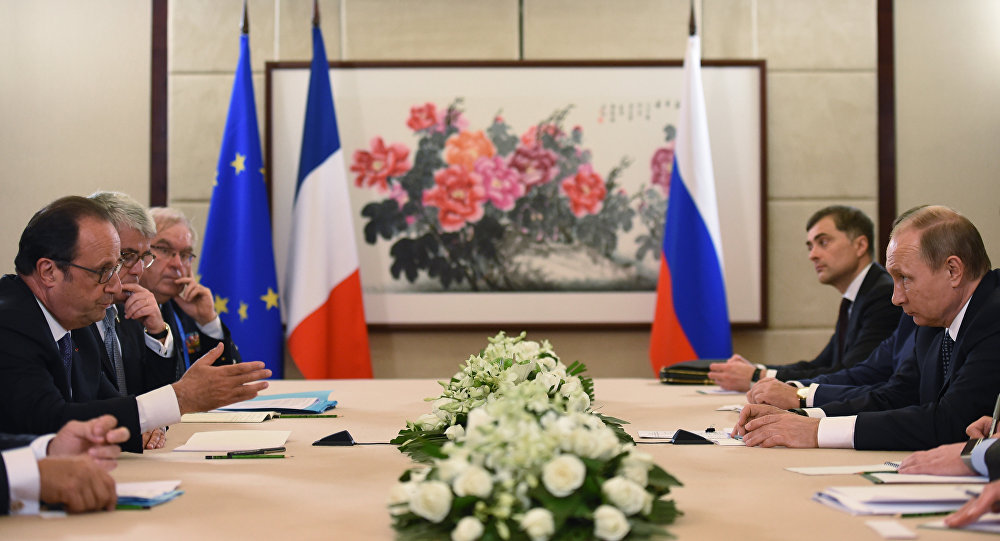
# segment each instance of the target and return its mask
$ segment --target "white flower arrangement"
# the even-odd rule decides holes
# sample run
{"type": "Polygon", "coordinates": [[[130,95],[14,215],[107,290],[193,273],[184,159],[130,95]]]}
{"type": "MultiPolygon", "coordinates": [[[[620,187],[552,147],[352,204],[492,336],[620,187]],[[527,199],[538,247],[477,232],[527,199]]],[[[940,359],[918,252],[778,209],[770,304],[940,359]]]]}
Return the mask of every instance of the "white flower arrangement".
{"type": "MultiPolygon", "coordinates": [[[[527,384],[542,390],[532,394],[536,409],[556,405],[561,412],[590,412],[593,399],[593,380],[583,374],[587,369],[577,361],[568,366],[562,363],[548,341],[537,342],[526,340],[526,332],[512,338],[501,332],[488,340],[488,345],[477,355],[471,355],[462,368],[447,382],[439,382],[444,389],[440,396],[426,399],[432,403],[431,412],[419,416],[416,420],[406,422],[406,426],[392,442],[417,461],[428,461],[431,457],[424,452],[428,444],[438,446],[447,440],[459,440],[467,434],[470,413],[477,408],[496,400],[512,390],[527,384]]],[[[632,442],[631,437],[621,428],[622,420],[598,415],[599,419],[612,428],[616,439],[625,442],[632,442]]],[[[581,447],[591,443],[580,441],[581,447]]]]}
{"type": "Polygon", "coordinates": [[[505,540],[596,539],[615,541],[625,538],[644,539],[667,534],[663,528],[679,514],[672,501],[660,499],[679,483],[643,453],[638,452],[633,443],[620,441],[612,428],[595,415],[584,411],[566,411],[567,397],[550,393],[547,384],[534,377],[492,396],[480,406],[468,412],[464,433],[454,439],[427,443],[426,455],[433,457],[425,465],[407,471],[390,493],[389,509],[399,539],[505,540]]]}

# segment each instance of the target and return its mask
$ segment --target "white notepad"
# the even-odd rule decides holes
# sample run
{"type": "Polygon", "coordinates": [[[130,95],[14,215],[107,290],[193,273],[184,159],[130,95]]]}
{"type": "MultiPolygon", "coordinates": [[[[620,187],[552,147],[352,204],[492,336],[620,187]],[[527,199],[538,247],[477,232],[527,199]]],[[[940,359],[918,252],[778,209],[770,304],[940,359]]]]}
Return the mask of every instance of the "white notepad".
{"type": "Polygon", "coordinates": [[[227,452],[271,448],[284,446],[291,431],[239,430],[224,431],[198,432],[192,435],[186,443],[174,449],[174,451],[209,452],[227,452]]]}

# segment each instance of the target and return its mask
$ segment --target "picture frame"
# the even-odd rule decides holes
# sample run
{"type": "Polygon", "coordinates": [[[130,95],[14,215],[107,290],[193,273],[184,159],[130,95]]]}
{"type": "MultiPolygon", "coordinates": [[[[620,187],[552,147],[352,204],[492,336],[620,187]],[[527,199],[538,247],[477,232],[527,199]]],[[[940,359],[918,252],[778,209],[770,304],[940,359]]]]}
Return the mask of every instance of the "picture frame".
{"type": "MultiPolygon", "coordinates": [[[[648,327],[653,315],[659,248],[666,200],[663,176],[668,174],[683,72],[681,61],[613,61],[601,62],[330,62],[330,76],[352,205],[367,323],[389,327],[531,325],[648,327]],[[492,178],[497,186],[503,173],[517,174],[526,187],[518,193],[482,193],[479,204],[451,214],[433,206],[439,178],[492,178]],[[533,184],[543,169],[549,177],[533,184]],[[603,200],[592,195],[603,186],[603,200]]],[[[762,327],[766,320],[766,90],[764,61],[703,61],[703,77],[718,200],[730,318],[734,327],[762,327]]],[[[265,78],[265,150],[279,284],[283,283],[291,214],[310,66],[305,62],[267,62],[265,78]]]]}

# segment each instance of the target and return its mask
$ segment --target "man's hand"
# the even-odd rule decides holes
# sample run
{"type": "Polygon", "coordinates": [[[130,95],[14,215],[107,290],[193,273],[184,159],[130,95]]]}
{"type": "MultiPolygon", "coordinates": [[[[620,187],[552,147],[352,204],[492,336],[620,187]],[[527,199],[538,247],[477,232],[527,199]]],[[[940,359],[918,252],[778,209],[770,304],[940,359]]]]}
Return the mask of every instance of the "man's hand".
{"type": "MultiPolygon", "coordinates": [[[[775,413],[764,415],[749,421],[743,425],[744,432],[743,441],[746,446],[753,446],[768,447],[783,446],[791,448],[818,448],[818,427],[820,419],[807,417],[781,410],[781,413],[775,413]]],[[[744,408],[744,412],[748,407],[757,407],[752,405],[744,408]]]]}
{"type": "Polygon", "coordinates": [[[155,428],[142,434],[143,444],[143,449],[158,449],[164,447],[166,440],[165,432],[163,428],[155,428]]]}
{"type": "Polygon", "coordinates": [[[769,415],[776,414],[792,414],[783,409],[769,405],[755,404],[746,404],[742,409],[738,420],[731,435],[734,436],[744,436],[747,432],[745,425],[752,420],[769,415]]]}
{"type": "Polygon", "coordinates": [[[138,320],[149,332],[157,333],[165,330],[165,324],[158,304],[153,294],[148,290],[137,284],[122,284],[122,289],[131,294],[124,304],[124,318],[138,320]]]}
{"type": "Polygon", "coordinates": [[[94,459],[99,466],[109,471],[116,466],[116,460],[121,452],[119,444],[126,442],[130,436],[128,428],[124,427],[115,428],[119,422],[111,415],[104,415],[85,422],[77,421],[70,421],[60,429],[48,444],[47,455],[51,457],[59,457],[83,454],[87,454],[94,459]]]}
{"type": "Polygon", "coordinates": [[[114,510],[117,500],[115,482],[96,461],[85,455],[50,457],[38,461],[40,477],[40,500],[49,504],[63,504],[68,512],[73,513],[96,510],[114,510]]]}
{"type": "Polygon", "coordinates": [[[944,520],[945,524],[952,528],[958,528],[966,525],[974,521],[982,515],[988,512],[1000,512],[1000,481],[995,481],[986,485],[979,496],[965,503],[960,509],[949,515],[944,520]]]}
{"type": "Polygon", "coordinates": [[[906,474],[962,475],[975,475],[975,473],[966,466],[961,459],[961,453],[965,443],[960,442],[952,444],[942,445],[932,449],[913,453],[905,458],[901,463],[898,472],[906,474]]]}
{"type": "Polygon", "coordinates": [[[774,378],[764,378],[754,384],[747,393],[747,401],[752,404],[769,404],[780,408],[787,409],[795,408],[799,407],[799,399],[797,395],[797,388],[774,378]]]}
{"type": "Polygon", "coordinates": [[[708,377],[725,390],[748,391],[752,385],[751,378],[758,368],[740,355],[734,355],[724,363],[711,363],[708,377]]]}
{"type": "Polygon", "coordinates": [[[196,320],[199,325],[206,325],[217,317],[214,304],[214,298],[212,292],[205,286],[199,283],[192,276],[177,278],[174,283],[185,286],[179,294],[173,298],[179,307],[186,313],[196,320]]]}
{"type": "Polygon", "coordinates": [[[992,417],[988,416],[984,416],[975,421],[967,427],[966,432],[970,439],[989,438],[993,436],[993,434],[986,434],[989,432],[992,421],[992,417]]]}
{"type": "Polygon", "coordinates": [[[207,411],[256,397],[258,392],[268,388],[268,383],[260,380],[271,376],[271,371],[265,368],[264,363],[257,361],[216,367],[211,365],[224,351],[221,343],[192,364],[179,381],[172,385],[176,394],[181,414],[187,413],[207,411]]]}

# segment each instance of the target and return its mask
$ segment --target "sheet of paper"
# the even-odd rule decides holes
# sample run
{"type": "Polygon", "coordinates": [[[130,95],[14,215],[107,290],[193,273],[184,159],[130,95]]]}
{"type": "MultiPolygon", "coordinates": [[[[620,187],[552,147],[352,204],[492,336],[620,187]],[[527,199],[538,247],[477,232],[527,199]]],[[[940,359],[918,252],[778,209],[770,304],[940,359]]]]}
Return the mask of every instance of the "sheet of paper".
{"type": "Polygon", "coordinates": [[[786,467],[785,469],[789,471],[806,475],[832,475],[855,474],[870,472],[895,472],[898,467],[888,465],[884,464],[853,465],[843,466],[794,467],[786,467]]]}
{"type": "Polygon", "coordinates": [[[865,524],[877,532],[883,539],[917,539],[917,534],[903,525],[900,521],[889,519],[873,519],[865,521],[865,524]]]}
{"type": "Polygon", "coordinates": [[[186,443],[174,449],[174,451],[207,452],[223,452],[249,450],[284,446],[291,431],[239,430],[224,431],[198,432],[192,435],[186,443]]]}
{"type": "Polygon", "coordinates": [[[909,483],[932,484],[939,483],[937,484],[988,483],[990,478],[984,476],[952,476],[920,474],[902,474],[891,472],[871,472],[864,476],[878,483],[889,484],[909,483]]]}
{"type": "Polygon", "coordinates": [[[734,405],[727,405],[721,406],[714,411],[728,411],[741,412],[744,406],[740,404],[736,404],[734,405]]]}
{"type": "Polygon", "coordinates": [[[165,481],[134,482],[116,483],[116,493],[119,498],[139,498],[152,499],[175,490],[180,486],[181,480],[167,480],[165,481]]]}
{"type": "MultiPolygon", "coordinates": [[[[1000,513],[989,513],[982,515],[977,521],[957,530],[964,530],[1000,534],[1000,513]]],[[[944,524],[943,519],[922,524],[918,527],[933,529],[952,530],[948,526],[944,524]]]]}
{"type": "Polygon", "coordinates": [[[839,510],[855,515],[899,515],[908,516],[931,513],[949,512],[959,508],[970,498],[967,490],[977,485],[869,485],[867,486],[849,486],[829,487],[815,494],[813,499],[839,510]]]}
{"type": "Polygon", "coordinates": [[[697,389],[696,392],[700,394],[711,395],[724,395],[745,394],[743,391],[729,390],[718,388],[711,389],[697,389]]]}
{"type": "Polygon", "coordinates": [[[259,423],[269,419],[279,417],[278,412],[264,411],[255,411],[245,412],[235,411],[231,412],[227,411],[214,411],[210,412],[190,413],[182,415],[181,422],[186,423],[259,423]]]}
{"type": "Polygon", "coordinates": [[[258,400],[257,399],[237,403],[212,411],[229,411],[252,410],[260,410],[264,409],[268,410],[285,409],[307,409],[316,402],[316,398],[280,398],[276,399],[258,400]]]}

